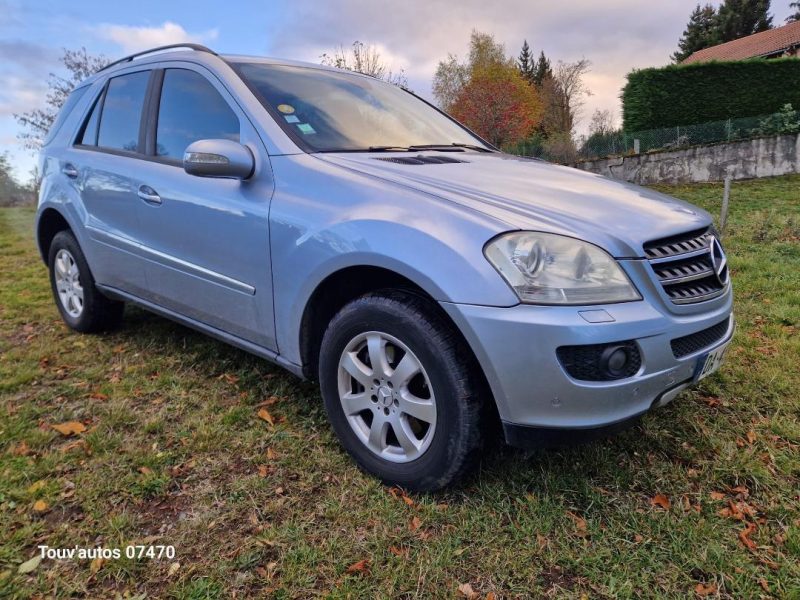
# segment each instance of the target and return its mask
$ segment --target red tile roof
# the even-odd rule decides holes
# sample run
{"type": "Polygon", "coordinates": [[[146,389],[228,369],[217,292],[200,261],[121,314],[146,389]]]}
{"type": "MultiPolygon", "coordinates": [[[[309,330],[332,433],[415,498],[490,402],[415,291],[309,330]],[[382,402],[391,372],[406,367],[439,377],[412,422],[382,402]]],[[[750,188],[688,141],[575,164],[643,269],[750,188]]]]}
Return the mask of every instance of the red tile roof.
{"type": "Polygon", "coordinates": [[[714,60],[722,61],[739,60],[756,57],[778,54],[791,49],[800,47],[800,21],[795,21],[784,26],[769,30],[694,52],[683,63],[707,62],[714,60]]]}

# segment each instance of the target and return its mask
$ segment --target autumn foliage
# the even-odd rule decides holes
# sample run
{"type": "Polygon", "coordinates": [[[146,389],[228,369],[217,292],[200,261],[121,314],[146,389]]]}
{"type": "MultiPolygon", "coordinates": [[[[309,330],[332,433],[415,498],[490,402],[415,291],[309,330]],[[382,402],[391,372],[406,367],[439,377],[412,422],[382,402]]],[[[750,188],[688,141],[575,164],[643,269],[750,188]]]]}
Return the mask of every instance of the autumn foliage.
{"type": "Polygon", "coordinates": [[[543,114],[543,106],[535,87],[526,82],[517,69],[503,64],[495,64],[475,71],[460,91],[450,109],[451,114],[482,137],[497,146],[517,143],[527,138],[540,122],[543,114]]]}

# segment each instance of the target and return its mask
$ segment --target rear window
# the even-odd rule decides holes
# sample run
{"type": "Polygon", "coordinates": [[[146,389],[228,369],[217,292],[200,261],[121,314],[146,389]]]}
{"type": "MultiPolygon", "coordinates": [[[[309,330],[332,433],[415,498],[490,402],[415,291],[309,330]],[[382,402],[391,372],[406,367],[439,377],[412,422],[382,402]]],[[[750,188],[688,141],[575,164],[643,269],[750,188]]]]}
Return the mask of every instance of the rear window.
{"type": "Polygon", "coordinates": [[[67,98],[50,128],[43,142],[43,146],[49,144],[58,132],[66,119],[90,86],[85,86],[73,90],[67,98]]]}
{"type": "Polygon", "coordinates": [[[140,123],[150,72],[142,71],[112,78],[109,82],[103,103],[99,125],[97,143],[98,147],[136,152],[138,148],[140,123]]]}

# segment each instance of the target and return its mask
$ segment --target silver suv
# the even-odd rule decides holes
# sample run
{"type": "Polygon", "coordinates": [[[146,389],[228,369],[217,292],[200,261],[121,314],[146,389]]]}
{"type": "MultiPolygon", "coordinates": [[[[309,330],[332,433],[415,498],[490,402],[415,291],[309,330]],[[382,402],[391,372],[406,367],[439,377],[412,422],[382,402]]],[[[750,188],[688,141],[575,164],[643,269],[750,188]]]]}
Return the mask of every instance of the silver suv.
{"type": "Polygon", "coordinates": [[[629,423],[717,369],[733,333],[731,284],[722,248],[708,213],[662,194],[573,169],[504,154],[443,113],[406,90],[362,75],[293,61],[219,55],[200,45],[181,45],[128,56],[93,75],[72,93],[52,128],[39,160],[42,180],[36,224],[38,246],[49,270],[56,305],[68,326],[83,333],[115,326],[128,301],[282,365],[298,376],[318,379],[328,416],[341,443],[362,468],[387,482],[415,490],[434,490],[454,482],[477,461],[485,438],[500,425],[507,442],[518,447],[581,440],[629,423]]]}

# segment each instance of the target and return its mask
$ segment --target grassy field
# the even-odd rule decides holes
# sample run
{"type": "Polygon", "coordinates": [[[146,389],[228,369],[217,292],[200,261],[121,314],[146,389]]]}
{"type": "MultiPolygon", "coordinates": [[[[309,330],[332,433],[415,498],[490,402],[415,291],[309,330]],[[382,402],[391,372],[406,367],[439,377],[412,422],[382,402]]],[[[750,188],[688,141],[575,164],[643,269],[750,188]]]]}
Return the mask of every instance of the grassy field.
{"type": "MultiPolygon", "coordinates": [[[[58,596],[207,598],[268,596],[276,598],[491,597],[800,597],[800,176],[734,184],[727,247],[735,280],[738,333],[723,370],[631,430],[609,440],[573,449],[527,453],[504,448],[488,453],[478,473],[458,489],[433,495],[407,496],[360,473],[340,449],[328,427],[317,390],[265,362],[137,309],[128,309],[122,329],[99,337],[69,333],[58,317],[32,238],[32,209],[0,209],[0,597],[58,596]],[[136,545],[174,545],[173,559],[35,560],[38,545],[119,548],[136,545]]],[[[699,185],[664,189],[718,213],[721,185],[699,185]]]]}

